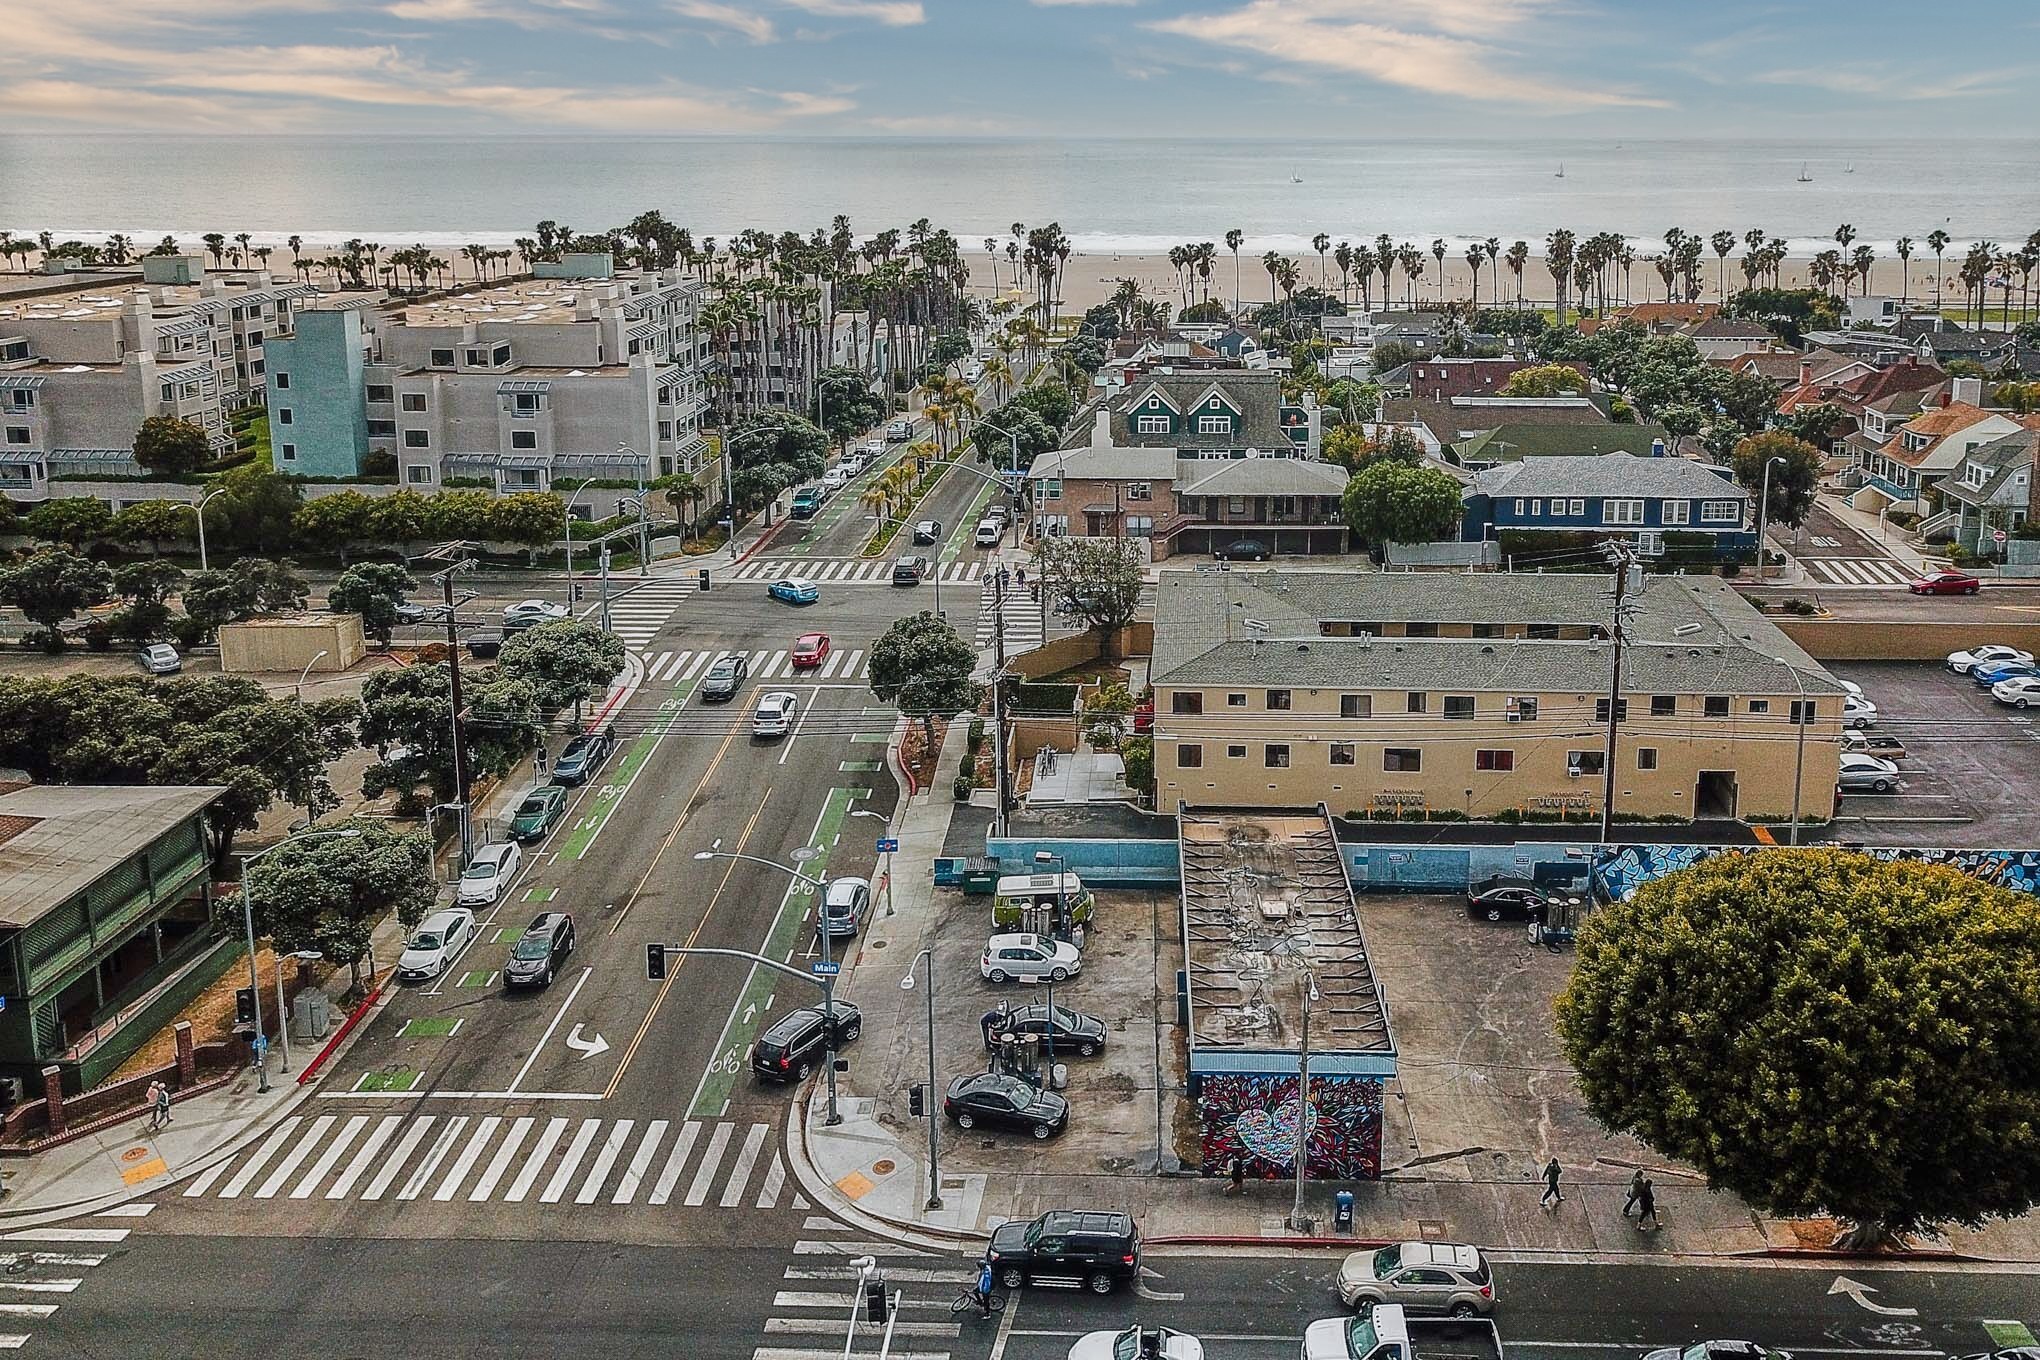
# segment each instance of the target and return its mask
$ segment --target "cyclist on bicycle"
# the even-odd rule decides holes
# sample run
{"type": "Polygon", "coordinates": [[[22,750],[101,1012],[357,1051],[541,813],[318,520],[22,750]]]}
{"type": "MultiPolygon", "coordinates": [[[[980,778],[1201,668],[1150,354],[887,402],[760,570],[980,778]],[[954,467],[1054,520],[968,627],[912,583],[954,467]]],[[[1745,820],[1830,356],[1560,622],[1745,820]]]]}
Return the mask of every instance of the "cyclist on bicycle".
{"type": "Polygon", "coordinates": [[[994,1271],[988,1256],[980,1260],[976,1287],[977,1301],[985,1316],[992,1316],[992,1290],[994,1282],[994,1271]]]}

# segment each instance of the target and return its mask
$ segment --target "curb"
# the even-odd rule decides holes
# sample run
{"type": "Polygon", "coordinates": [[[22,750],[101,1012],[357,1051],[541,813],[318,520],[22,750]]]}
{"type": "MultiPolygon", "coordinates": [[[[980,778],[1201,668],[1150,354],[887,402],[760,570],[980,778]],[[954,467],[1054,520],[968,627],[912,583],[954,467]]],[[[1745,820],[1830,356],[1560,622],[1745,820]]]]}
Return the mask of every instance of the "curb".
{"type": "Polygon", "coordinates": [[[807,1110],[814,1077],[808,1087],[790,1104],[783,1143],[788,1164],[806,1196],[816,1207],[873,1236],[913,1247],[945,1251],[963,1247],[975,1249],[989,1240],[986,1234],[903,1220],[862,1208],[841,1194],[832,1183],[825,1181],[813,1163],[807,1147],[807,1110]]]}
{"type": "Polygon", "coordinates": [[[354,1009],[319,1053],[302,1069],[296,1080],[300,1088],[311,1081],[326,1061],[341,1045],[381,998],[388,984],[384,982],[373,988],[367,997],[354,1009]]]}

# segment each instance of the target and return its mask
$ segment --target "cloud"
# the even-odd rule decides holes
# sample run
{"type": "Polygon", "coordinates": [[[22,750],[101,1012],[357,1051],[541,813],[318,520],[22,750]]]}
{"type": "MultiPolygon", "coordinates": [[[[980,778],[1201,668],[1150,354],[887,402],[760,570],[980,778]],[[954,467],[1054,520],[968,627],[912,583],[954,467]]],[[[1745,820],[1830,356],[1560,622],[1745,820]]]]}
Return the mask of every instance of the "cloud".
{"type": "Polygon", "coordinates": [[[1556,111],[1615,106],[1664,107],[1664,101],[1618,91],[1515,74],[1498,64],[1503,51],[1487,40],[1499,31],[1519,28],[1556,10],[1552,0],[1434,0],[1417,15],[1409,6],[1385,0],[1252,0],[1232,11],[1176,17],[1148,24],[1150,29],[1220,47],[1253,53],[1284,65],[1359,76],[1385,84],[1469,100],[1523,104],[1556,111]]]}
{"type": "Polygon", "coordinates": [[[1775,70],[1752,74],[1749,80],[1762,84],[1811,88],[1838,94],[1869,96],[1906,101],[1945,100],[2001,94],[2030,78],[2031,70],[2018,68],[1929,76],[1912,67],[1898,72],[1880,64],[1775,70]]]}
{"type": "Polygon", "coordinates": [[[769,43],[775,40],[775,29],[770,19],[738,5],[723,3],[718,0],[666,0],[668,7],[681,16],[730,28],[757,43],[769,43]]]}
{"type": "Polygon", "coordinates": [[[1141,0],[1031,0],[1032,4],[1041,7],[1128,7],[1141,3],[1141,0]]]}
{"type": "Polygon", "coordinates": [[[918,25],[926,22],[925,10],[919,0],[784,0],[792,7],[820,17],[862,19],[893,27],[918,25]]]}

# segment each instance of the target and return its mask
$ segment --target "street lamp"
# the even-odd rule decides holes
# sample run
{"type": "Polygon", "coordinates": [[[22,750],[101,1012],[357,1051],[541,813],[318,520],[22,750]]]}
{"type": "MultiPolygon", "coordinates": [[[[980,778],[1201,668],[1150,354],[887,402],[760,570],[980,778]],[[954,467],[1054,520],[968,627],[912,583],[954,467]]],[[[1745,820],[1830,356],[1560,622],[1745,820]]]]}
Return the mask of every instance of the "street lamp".
{"type": "MultiPolygon", "coordinates": [[[[834,1126],[842,1122],[837,1103],[836,1054],[836,1034],[833,998],[836,965],[831,952],[832,941],[827,927],[826,908],[826,882],[811,877],[791,866],[769,859],[740,852],[721,852],[719,837],[708,850],[696,852],[692,857],[695,861],[736,860],[771,868],[785,873],[816,891],[818,898],[816,933],[821,946],[821,972],[824,994],[827,1082],[827,1125],[834,1126]]],[[[789,857],[802,865],[822,853],[814,847],[804,846],[791,851],[789,857]]]]}
{"type": "Polygon", "coordinates": [[[911,992],[915,985],[914,968],[925,960],[927,967],[926,1007],[928,1080],[924,1108],[928,1124],[929,1167],[927,1209],[938,1210],[943,1207],[940,1192],[937,1118],[935,1104],[937,1079],[935,1053],[935,977],[932,945],[918,952],[900,983],[901,991],[911,992]]]}
{"type": "Polygon", "coordinates": [[[197,535],[201,561],[201,571],[209,570],[203,516],[203,510],[210,501],[225,493],[225,488],[216,488],[203,494],[197,502],[177,502],[184,508],[192,509],[197,517],[197,535]]]}
{"type": "MultiPolygon", "coordinates": [[[[894,914],[892,886],[892,849],[885,849],[884,870],[886,897],[886,916],[894,914]]],[[[848,816],[874,819],[886,823],[889,832],[891,830],[890,821],[885,815],[869,809],[853,809],[848,816]]],[[[897,840],[889,836],[881,839],[897,840]]]]}
{"type": "Polygon", "coordinates": [[[294,696],[298,703],[302,703],[302,689],[310,670],[321,660],[330,653],[322,648],[306,664],[294,685],[294,696]]]}
{"type": "Polygon", "coordinates": [[[1772,466],[1785,464],[1787,460],[1782,456],[1773,456],[1767,460],[1763,470],[1757,529],[1758,580],[1764,580],[1768,574],[1768,564],[1764,541],[1768,508],[1768,492],[1772,466]]]}
{"type": "Polygon", "coordinates": [[[1309,1090],[1310,1030],[1311,1007],[1320,999],[1313,972],[1303,974],[1303,999],[1301,1023],[1301,1046],[1299,1056],[1299,1095],[1295,1163],[1295,1193],[1289,1225],[1293,1231],[1306,1231],[1303,1207],[1307,1163],[1308,1135],[1311,1124],[1309,1090]]]}
{"type": "Polygon", "coordinates": [[[641,578],[648,574],[649,545],[648,524],[646,514],[646,492],[645,483],[646,457],[620,442],[617,447],[618,455],[634,462],[636,470],[636,507],[638,519],[638,531],[639,551],[638,574],[641,578]]]}
{"type": "MultiPolygon", "coordinates": [[[[324,838],[356,839],[363,833],[357,828],[340,828],[328,830],[311,830],[288,837],[265,849],[244,858],[241,865],[243,905],[255,1036],[251,1047],[255,1051],[259,1093],[270,1091],[266,1061],[259,981],[256,965],[256,947],[252,913],[253,885],[249,870],[254,863],[286,845],[324,838]]],[[[281,984],[279,975],[279,1026],[287,1030],[287,1018],[281,1011],[281,984]]],[[[287,1064],[287,1033],[284,1037],[287,1064]]]]}

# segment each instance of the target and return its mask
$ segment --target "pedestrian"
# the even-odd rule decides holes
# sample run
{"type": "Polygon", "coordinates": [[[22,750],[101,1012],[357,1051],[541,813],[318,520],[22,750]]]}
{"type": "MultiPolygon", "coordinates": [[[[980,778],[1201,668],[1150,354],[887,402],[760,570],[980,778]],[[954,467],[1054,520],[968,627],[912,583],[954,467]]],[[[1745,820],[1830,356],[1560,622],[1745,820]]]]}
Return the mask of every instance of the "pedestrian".
{"type": "Polygon", "coordinates": [[[1622,1211],[1624,1218],[1628,1217],[1642,1196],[1647,1182],[1641,1170],[1637,1169],[1633,1173],[1622,1211]]]}
{"type": "Polygon", "coordinates": [[[999,585],[1002,593],[1007,586],[1011,578],[1009,568],[1001,564],[999,569],[998,576],[999,585]]]}
{"type": "Polygon", "coordinates": [[[1241,1195],[1244,1191],[1244,1164],[1242,1158],[1236,1155],[1229,1159],[1227,1168],[1230,1184],[1227,1194],[1241,1195]]]}
{"type": "Polygon", "coordinates": [[[1540,1198],[1540,1207],[1550,1209],[1563,1202],[1564,1198],[1560,1190],[1561,1167],[1557,1159],[1553,1156],[1543,1168],[1542,1173],[1545,1188],[1540,1198]]]}
{"type": "Polygon", "coordinates": [[[1642,1182],[1637,1195],[1637,1225],[1639,1230],[1643,1229],[1644,1222],[1648,1218],[1652,1231],[1657,1230],[1661,1226],[1655,1206],[1654,1184],[1646,1177],[1642,1182]]]}
{"type": "Polygon", "coordinates": [[[989,1255],[981,1259],[976,1288],[977,1301],[985,1317],[992,1316],[992,1291],[994,1283],[994,1272],[989,1255]]]}
{"type": "Polygon", "coordinates": [[[171,1119],[171,1102],[169,1090],[165,1084],[159,1080],[153,1080],[147,1090],[147,1098],[150,1109],[150,1130],[155,1131],[167,1126],[171,1119]]]}
{"type": "Polygon", "coordinates": [[[1016,580],[1019,585],[1026,586],[1027,582],[1024,566],[1016,569],[1016,580]]]}

